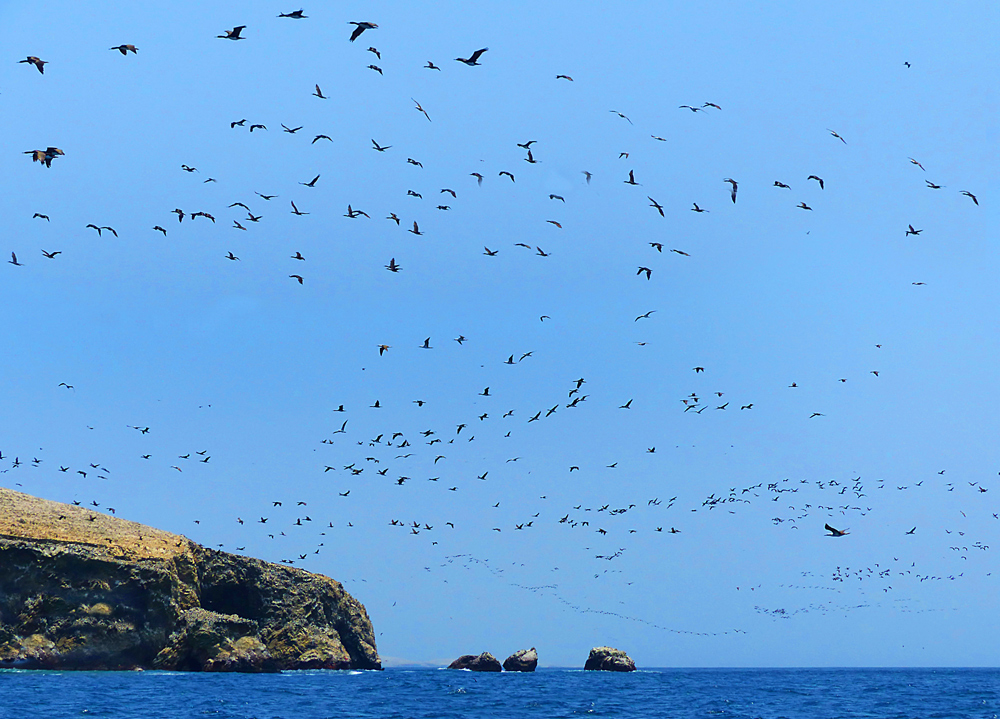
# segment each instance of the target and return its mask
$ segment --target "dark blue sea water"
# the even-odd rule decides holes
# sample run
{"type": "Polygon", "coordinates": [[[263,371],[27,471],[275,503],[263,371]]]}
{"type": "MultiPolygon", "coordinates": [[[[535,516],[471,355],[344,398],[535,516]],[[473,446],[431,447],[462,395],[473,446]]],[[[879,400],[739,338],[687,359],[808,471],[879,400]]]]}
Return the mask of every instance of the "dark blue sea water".
{"type": "Polygon", "coordinates": [[[175,719],[188,718],[321,719],[351,717],[395,718],[616,717],[685,717],[831,719],[840,717],[909,718],[929,719],[951,717],[994,719],[1000,712],[1000,669],[648,670],[627,674],[548,669],[531,674],[487,674],[431,669],[392,669],[381,672],[294,672],[272,675],[0,671],[0,719],[84,717],[175,719]]]}

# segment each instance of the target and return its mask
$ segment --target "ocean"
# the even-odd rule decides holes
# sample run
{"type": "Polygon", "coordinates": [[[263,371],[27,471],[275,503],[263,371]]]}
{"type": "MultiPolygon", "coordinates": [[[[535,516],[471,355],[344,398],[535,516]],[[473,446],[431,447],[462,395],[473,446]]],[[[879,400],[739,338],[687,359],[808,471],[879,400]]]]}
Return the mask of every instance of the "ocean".
{"type": "Polygon", "coordinates": [[[598,717],[693,717],[819,719],[857,717],[922,719],[949,718],[994,719],[1000,712],[1000,669],[654,669],[622,674],[565,669],[542,669],[532,674],[488,674],[446,670],[393,668],[382,672],[334,672],[310,671],[265,675],[150,672],[58,672],[0,671],[0,719],[83,717],[166,719],[204,717],[251,719],[415,718],[598,717]]]}

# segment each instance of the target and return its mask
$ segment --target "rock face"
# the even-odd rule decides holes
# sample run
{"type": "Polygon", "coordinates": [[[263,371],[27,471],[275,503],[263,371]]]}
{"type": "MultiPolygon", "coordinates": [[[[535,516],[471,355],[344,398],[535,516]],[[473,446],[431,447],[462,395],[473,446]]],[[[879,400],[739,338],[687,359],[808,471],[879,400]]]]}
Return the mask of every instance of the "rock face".
{"type": "Polygon", "coordinates": [[[331,578],[292,568],[202,547],[183,537],[74,506],[56,503],[0,488],[0,667],[59,669],[112,669],[151,668],[190,671],[277,671],[283,669],[381,669],[373,629],[364,607],[331,578]]]}
{"type": "Polygon", "coordinates": [[[466,669],[479,672],[500,672],[502,668],[500,663],[491,653],[485,652],[477,656],[473,655],[463,655],[451,663],[448,668],[451,669],[466,669]]]}
{"type": "Polygon", "coordinates": [[[584,670],[596,670],[626,672],[635,671],[636,668],[634,662],[624,651],[610,647],[605,646],[592,648],[585,665],[584,670]]]}
{"type": "Polygon", "coordinates": [[[508,657],[502,664],[504,671],[513,672],[534,672],[537,666],[537,653],[534,647],[528,650],[519,650],[508,657]]]}

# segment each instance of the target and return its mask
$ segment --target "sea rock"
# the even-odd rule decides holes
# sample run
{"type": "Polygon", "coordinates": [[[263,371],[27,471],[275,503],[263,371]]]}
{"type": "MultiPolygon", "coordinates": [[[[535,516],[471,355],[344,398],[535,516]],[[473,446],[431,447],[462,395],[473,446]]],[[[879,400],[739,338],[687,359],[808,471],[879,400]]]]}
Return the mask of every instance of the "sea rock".
{"type": "Polygon", "coordinates": [[[463,655],[451,663],[448,668],[451,669],[466,669],[479,672],[500,672],[502,669],[500,662],[489,652],[485,652],[477,656],[475,655],[463,655]]]}
{"type": "Polygon", "coordinates": [[[81,507],[48,501],[0,488],[0,667],[59,669],[114,669],[154,668],[167,670],[259,672],[286,669],[381,669],[372,627],[364,606],[329,577],[203,547],[183,537],[81,507]]]}
{"type": "Polygon", "coordinates": [[[502,664],[504,671],[515,672],[534,672],[537,665],[537,654],[536,650],[533,646],[530,650],[519,650],[508,657],[502,664]]]}
{"type": "Polygon", "coordinates": [[[635,663],[624,651],[606,646],[592,648],[585,665],[584,670],[596,670],[625,672],[636,671],[635,663]]]}

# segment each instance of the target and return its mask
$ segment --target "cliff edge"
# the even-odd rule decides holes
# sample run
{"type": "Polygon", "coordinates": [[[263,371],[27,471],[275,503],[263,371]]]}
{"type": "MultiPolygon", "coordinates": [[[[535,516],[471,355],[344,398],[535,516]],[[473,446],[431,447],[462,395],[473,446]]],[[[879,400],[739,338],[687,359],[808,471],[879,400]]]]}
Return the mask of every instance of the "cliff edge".
{"type": "Polygon", "coordinates": [[[364,606],[345,591],[340,583],[319,574],[202,547],[184,537],[75,506],[63,504],[0,488],[0,667],[115,670],[141,668],[190,671],[278,671],[284,669],[381,669],[372,627],[364,606]]]}

